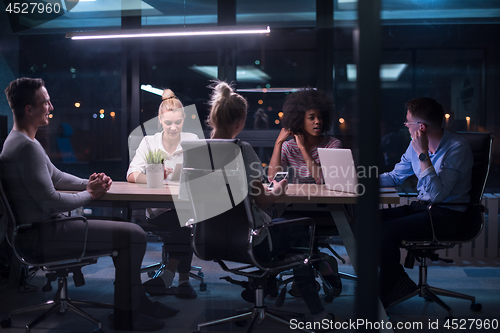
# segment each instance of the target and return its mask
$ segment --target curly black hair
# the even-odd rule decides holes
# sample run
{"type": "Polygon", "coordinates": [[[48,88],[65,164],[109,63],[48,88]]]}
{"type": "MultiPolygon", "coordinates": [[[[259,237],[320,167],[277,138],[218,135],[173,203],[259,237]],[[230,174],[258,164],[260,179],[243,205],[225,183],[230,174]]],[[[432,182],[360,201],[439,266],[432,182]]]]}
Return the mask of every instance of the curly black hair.
{"type": "Polygon", "coordinates": [[[328,131],[331,127],[331,114],[334,110],[334,101],[322,91],[316,90],[312,88],[305,88],[297,91],[287,96],[287,97],[283,106],[283,110],[282,127],[289,129],[293,132],[300,132],[303,128],[305,115],[306,111],[316,109],[321,112],[323,119],[323,126],[321,132],[323,133],[328,131]]]}

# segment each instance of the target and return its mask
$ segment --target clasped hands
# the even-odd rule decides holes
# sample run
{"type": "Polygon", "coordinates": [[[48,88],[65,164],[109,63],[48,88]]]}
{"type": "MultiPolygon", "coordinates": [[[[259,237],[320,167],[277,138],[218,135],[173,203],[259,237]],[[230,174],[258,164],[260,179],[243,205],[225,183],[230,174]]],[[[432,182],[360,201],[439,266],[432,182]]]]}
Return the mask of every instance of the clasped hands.
{"type": "Polygon", "coordinates": [[[93,173],[89,178],[89,182],[88,182],[86,190],[90,193],[92,200],[96,199],[100,197],[109,190],[112,184],[112,179],[104,173],[93,173]]]}

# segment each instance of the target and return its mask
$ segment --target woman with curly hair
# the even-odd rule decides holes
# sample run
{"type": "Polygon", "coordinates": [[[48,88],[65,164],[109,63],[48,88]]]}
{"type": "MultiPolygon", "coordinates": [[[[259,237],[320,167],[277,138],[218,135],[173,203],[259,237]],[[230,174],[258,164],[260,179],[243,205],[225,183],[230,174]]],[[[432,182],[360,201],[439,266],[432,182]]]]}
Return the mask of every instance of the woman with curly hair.
{"type": "MultiPolygon", "coordinates": [[[[210,100],[211,109],[207,121],[207,125],[212,128],[211,139],[234,139],[244,127],[247,114],[248,104],[244,97],[235,92],[229,84],[223,81],[217,81],[209,87],[213,89],[210,100]]],[[[251,198],[252,211],[256,226],[261,226],[271,221],[271,218],[264,210],[286,193],[287,180],[283,179],[279,182],[274,181],[274,189],[267,191],[261,181],[264,172],[261,161],[251,146],[246,142],[241,142],[241,149],[248,186],[248,193],[251,198]]],[[[283,226],[270,228],[267,234],[263,233],[254,240],[253,244],[254,254],[261,260],[269,260],[274,257],[286,254],[293,248],[308,246],[303,242],[307,240],[307,227],[298,225],[281,225],[283,226]]],[[[313,268],[309,265],[301,265],[293,270],[298,291],[300,292],[310,312],[307,317],[310,321],[335,320],[334,315],[327,312],[322,303],[317,290],[313,268]]]]}
{"type": "MultiPolygon", "coordinates": [[[[322,184],[323,180],[317,148],[341,148],[342,144],[340,140],[330,136],[322,135],[331,128],[330,116],[334,109],[334,102],[323,92],[310,88],[306,88],[289,95],[285,101],[283,108],[282,129],[276,141],[270,163],[268,173],[269,180],[272,181],[276,173],[290,168],[290,183],[299,183],[322,184]],[[290,141],[285,140],[290,136],[294,137],[290,141]]],[[[317,225],[316,234],[333,235],[337,233],[334,221],[328,211],[285,211],[282,217],[290,219],[302,216],[308,216],[314,219],[317,225]]],[[[320,262],[317,268],[321,274],[329,283],[332,288],[332,295],[335,297],[341,295],[342,285],[338,272],[338,264],[335,258],[325,255],[324,259],[320,262]]]]}
{"type": "Polygon", "coordinates": [[[268,176],[271,181],[277,172],[285,170],[290,166],[291,170],[289,179],[291,183],[315,183],[320,185],[323,181],[317,148],[342,148],[342,141],[332,137],[322,135],[331,128],[330,115],[334,108],[334,102],[323,92],[310,88],[306,88],[293,93],[287,97],[283,107],[282,129],[276,141],[269,166],[268,176]],[[292,140],[285,140],[292,135],[292,140]]]}

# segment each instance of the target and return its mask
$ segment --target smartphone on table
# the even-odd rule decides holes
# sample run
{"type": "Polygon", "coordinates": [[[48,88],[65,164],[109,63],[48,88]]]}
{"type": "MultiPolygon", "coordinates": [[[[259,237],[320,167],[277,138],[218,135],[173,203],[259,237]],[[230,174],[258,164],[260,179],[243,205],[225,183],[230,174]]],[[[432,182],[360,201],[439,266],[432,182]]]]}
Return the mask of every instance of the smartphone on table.
{"type": "MultiPolygon", "coordinates": [[[[276,182],[279,182],[284,179],[287,178],[288,174],[288,172],[277,172],[273,179],[273,181],[276,180],[276,182]]],[[[267,189],[270,190],[274,189],[273,188],[274,182],[271,182],[267,189]]]]}

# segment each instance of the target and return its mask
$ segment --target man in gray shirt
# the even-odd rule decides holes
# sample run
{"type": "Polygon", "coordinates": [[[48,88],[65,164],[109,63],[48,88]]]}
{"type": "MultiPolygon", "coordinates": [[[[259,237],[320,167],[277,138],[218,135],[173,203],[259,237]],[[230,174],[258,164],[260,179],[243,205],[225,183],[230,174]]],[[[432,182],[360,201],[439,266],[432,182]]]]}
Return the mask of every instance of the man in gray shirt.
{"type": "MultiPolygon", "coordinates": [[[[67,221],[59,221],[64,213],[87,204],[92,200],[99,198],[111,188],[112,179],[103,173],[91,175],[89,179],[82,179],[60,171],[52,163],[35,136],[39,127],[48,125],[50,113],[53,109],[48,92],[42,79],[20,78],[11,82],[5,91],[10,106],[14,115],[14,125],[4,144],[3,150],[0,156],[1,180],[18,224],[33,224],[17,237],[25,244],[22,251],[41,260],[51,261],[58,260],[73,256],[83,249],[85,225],[81,220],[67,221]],[[61,190],[81,191],[77,193],[60,193],[61,190]]],[[[126,330],[154,331],[163,328],[164,324],[160,319],[173,315],[179,311],[169,308],[159,302],[154,303],[148,299],[141,284],[140,269],[146,249],[146,237],[144,231],[138,225],[131,223],[100,220],[88,220],[88,232],[86,248],[86,255],[93,255],[114,253],[113,260],[115,266],[115,321],[112,328],[126,330]]]]}

